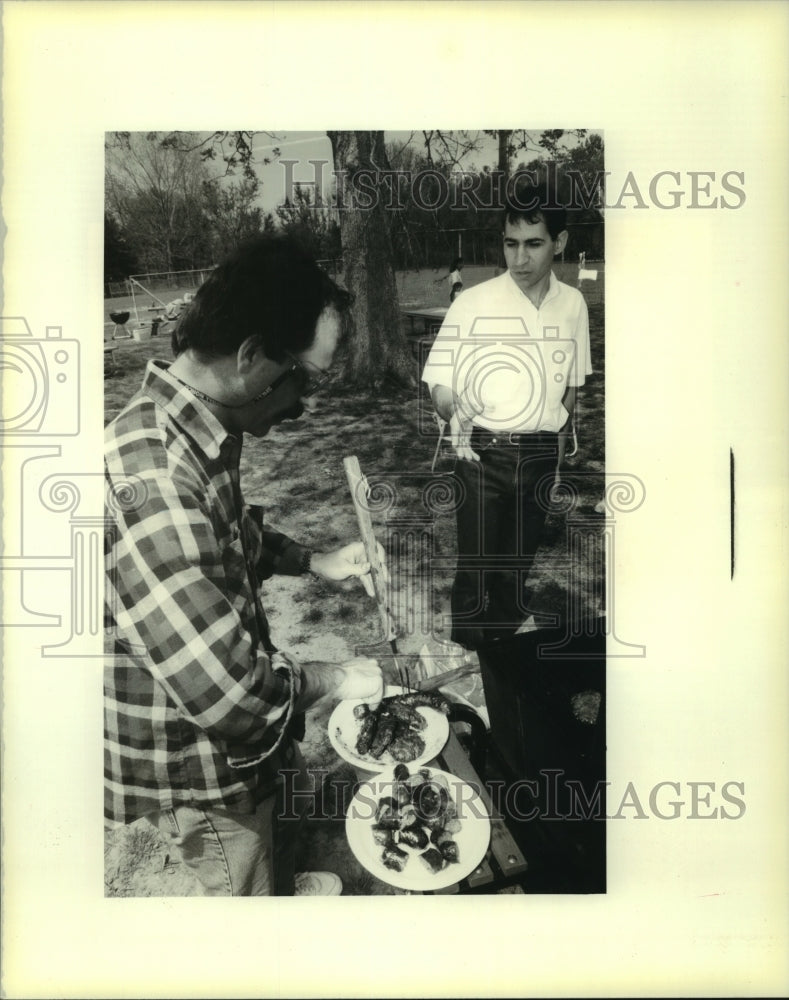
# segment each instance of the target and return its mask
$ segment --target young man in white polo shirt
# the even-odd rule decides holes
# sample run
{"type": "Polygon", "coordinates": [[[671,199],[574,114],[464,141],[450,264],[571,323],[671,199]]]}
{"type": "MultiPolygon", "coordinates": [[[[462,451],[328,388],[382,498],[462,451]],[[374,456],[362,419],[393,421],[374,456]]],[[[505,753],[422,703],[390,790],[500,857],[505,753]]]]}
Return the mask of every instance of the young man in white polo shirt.
{"type": "Polygon", "coordinates": [[[566,214],[543,188],[528,185],[514,191],[503,212],[503,243],[507,272],[467,290],[451,306],[429,354],[422,378],[428,385],[436,412],[449,423],[462,499],[457,510],[458,566],[452,590],[452,640],[470,649],[517,632],[530,613],[524,585],[543,531],[550,486],[563,454],[578,389],[591,372],[588,315],[581,292],[557,280],[551,269],[553,258],[562,252],[567,240],[566,214]]]}

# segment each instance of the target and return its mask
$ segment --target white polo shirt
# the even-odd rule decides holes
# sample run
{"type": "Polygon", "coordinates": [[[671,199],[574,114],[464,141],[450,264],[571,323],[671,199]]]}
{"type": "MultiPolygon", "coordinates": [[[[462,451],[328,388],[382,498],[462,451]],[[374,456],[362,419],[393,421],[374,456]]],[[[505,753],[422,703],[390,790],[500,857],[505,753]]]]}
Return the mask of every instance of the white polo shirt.
{"type": "Polygon", "coordinates": [[[521,290],[508,272],[464,291],[450,307],[433,344],[422,375],[432,393],[434,385],[445,385],[483,409],[474,419],[474,424],[494,431],[509,432],[559,431],[569,416],[561,400],[568,386],[581,386],[591,373],[588,312],[581,292],[557,280],[551,271],[548,290],[538,310],[521,290]]]}

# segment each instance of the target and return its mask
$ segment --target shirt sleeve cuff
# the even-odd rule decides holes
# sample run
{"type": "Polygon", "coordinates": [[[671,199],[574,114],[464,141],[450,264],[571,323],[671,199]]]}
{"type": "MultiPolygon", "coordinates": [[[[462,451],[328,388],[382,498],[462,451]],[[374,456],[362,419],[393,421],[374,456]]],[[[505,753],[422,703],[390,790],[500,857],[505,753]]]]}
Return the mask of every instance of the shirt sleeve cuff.
{"type": "Polygon", "coordinates": [[[286,546],[281,555],[276,571],[278,575],[290,575],[297,576],[304,574],[304,564],[306,556],[312,551],[296,542],[292,542],[286,546]]]}
{"type": "Polygon", "coordinates": [[[280,748],[285,738],[289,726],[295,714],[295,707],[304,683],[304,678],[300,664],[285,653],[278,651],[272,654],[271,666],[276,673],[289,679],[289,698],[286,713],[276,724],[278,731],[276,738],[273,743],[256,753],[243,753],[241,748],[235,751],[231,748],[228,749],[227,761],[230,767],[241,768],[257,765],[274,753],[280,748]]]}

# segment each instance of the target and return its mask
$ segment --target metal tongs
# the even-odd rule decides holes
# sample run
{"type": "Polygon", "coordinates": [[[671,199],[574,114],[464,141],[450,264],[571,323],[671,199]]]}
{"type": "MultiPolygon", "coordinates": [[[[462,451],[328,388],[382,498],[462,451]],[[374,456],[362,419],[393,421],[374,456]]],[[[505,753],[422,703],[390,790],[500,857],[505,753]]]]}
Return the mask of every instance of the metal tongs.
{"type": "Polygon", "coordinates": [[[356,456],[347,456],[343,461],[361,535],[370,567],[374,591],[385,639],[391,650],[400,685],[407,691],[413,690],[407,665],[401,665],[396,643],[397,630],[388,600],[386,581],[386,572],[380,558],[369,506],[370,487],[366,478],[362,473],[356,456]]]}

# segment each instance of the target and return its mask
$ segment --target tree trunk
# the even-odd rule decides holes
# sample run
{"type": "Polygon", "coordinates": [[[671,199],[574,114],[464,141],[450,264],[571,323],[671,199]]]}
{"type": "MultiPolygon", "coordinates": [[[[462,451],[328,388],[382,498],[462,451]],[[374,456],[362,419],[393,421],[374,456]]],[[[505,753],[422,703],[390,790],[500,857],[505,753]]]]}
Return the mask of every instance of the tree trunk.
{"type": "Polygon", "coordinates": [[[409,386],[415,382],[414,361],[402,324],[393,265],[394,256],[386,210],[387,188],[375,175],[387,165],[383,132],[360,131],[356,132],[328,132],[338,179],[338,200],[345,286],[355,297],[345,366],[348,382],[356,386],[377,389],[386,381],[409,386]],[[360,170],[365,172],[363,185],[354,184],[360,170]],[[371,190],[379,195],[371,198],[371,190]]]}
{"type": "MultiPolygon", "coordinates": [[[[498,130],[498,162],[497,183],[498,205],[504,206],[507,183],[510,173],[510,156],[509,147],[512,130],[498,130]]],[[[503,243],[499,241],[497,252],[497,266],[502,269],[506,267],[503,251],[503,243]]]]}
{"type": "Polygon", "coordinates": [[[498,130],[498,169],[505,177],[509,175],[510,163],[509,151],[508,147],[512,130],[498,130]]]}

